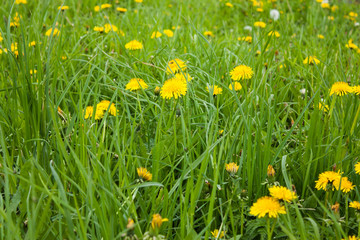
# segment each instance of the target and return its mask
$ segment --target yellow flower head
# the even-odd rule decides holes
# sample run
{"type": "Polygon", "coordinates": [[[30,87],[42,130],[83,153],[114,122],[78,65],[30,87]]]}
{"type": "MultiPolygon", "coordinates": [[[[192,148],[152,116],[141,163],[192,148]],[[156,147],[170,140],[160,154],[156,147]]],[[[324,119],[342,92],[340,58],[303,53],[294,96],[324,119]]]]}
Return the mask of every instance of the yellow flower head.
{"type": "Polygon", "coordinates": [[[323,3],[322,2],[321,7],[324,8],[330,9],[330,4],[328,3],[323,3]]]}
{"type": "Polygon", "coordinates": [[[163,33],[168,37],[173,37],[174,35],[173,31],[169,29],[165,29],[164,31],[163,29],[163,33]]]}
{"type": "Polygon", "coordinates": [[[323,102],[319,102],[319,110],[324,111],[326,114],[329,110],[329,105],[328,105],[323,102]]]}
{"type": "Polygon", "coordinates": [[[204,36],[213,37],[215,36],[212,31],[206,31],[202,34],[204,34],[204,36]]]}
{"type": "Polygon", "coordinates": [[[254,25],[256,27],[265,28],[266,27],[266,23],[259,21],[260,22],[255,22],[254,25]]]}
{"type": "Polygon", "coordinates": [[[211,89],[212,93],[214,96],[222,94],[222,88],[218,87],[218,85],[212,85],[214,86],[207,87],[207,91],[210,92],[211,89]]]}
{"type": "Polygon", "coordinates": [[[272,197],[266,196],[264,196],[256,201],[251,207],[250,210],[250,214],[258,217],[259,218],[265,217],[267,215],[271,218],[277,218],[279,214],[286,214],[286,212],[285,207],[280,205],[279,201],[272,197]]]}
{"type": "Polygon", "coordinates": [[[310,57],[306,57],[303,61],[303,64],[315,65],[314,64],[318,65],[320,62],[316,57],[317,56],[308,56],[310,57]]]}
{"type": "Polygon", "coordinates": [[[316,36],[320,39],[324,39],[325,37],[321,34],[319,34],[316,36]]]}
{"type": "Polygon", "coordinates": [[[174,59],[170,61],[169,60],[166,70],[168,74],[173,73],[181,72],[186,70],[187,68],[186,64],[180,59],[174,59]]]}
{"type": "Polygon", "coordinates": [[[131,40],[133,41],[128,42],[125,46],[126,49],[133,50],[138,50],[143,49],[143,47],[142,43],[136,40],[131,40]]]}
{"type": "Polygon", "coordinates": [[[87,106],[85,110],[85,114],[84,118],[87,119],[92,117],[93,113],[93,106],[89,106],[88,107],[87,106]]]}
{"type": "Polygon", "coordinates": [[[118,30],[118,28],[114,25],[110,24],[106,24],[105,23],[104,28],[105,33],[109,33],[111,31],[117,32],[118,30]]]}
{"type": "Polygon", "coordinates": [[[187,86],[186,82],[174,78],[167,80],[162,87],[160,93],[161,97],[165,99],[169,99],[173,98],[177,99],[183,95],[185,95],[187,91],[187,86]]]}
{"type": "Polygon", "coordinates": [[[0,42],[4,41],[3,40],[3,38],[0,31],[0,42]]]}
{"type": "Polygon", "coordinates": [[[142,0],[135,0],[136,3],[142,3],[144,1],[142,0]]]}
{"type": "MultiPolygon", "coordinates": [[[[356,238],[358,237],[354,235],[352,236],[348,236],[348,240],[360,240],[360,238],[356,238]]],[[[344,238],[341,240],[346,240],[344,238]]]]}
{"type": "Polygon", "coordinates": [[[354,44],[352,39],[351,38],[345,46],[347,48],[355,50],[358,50],[360,48],[355,44],[354,44]]]}
{"type": "Polygon", "coordinates": [[[148,87],[148,86],[144,81],[143,79],[138,78],[134,78],[132,79],[128,82],[126,86],[126,90],[135,91],[141,89],[147,89],[148,87]]]}
{"type": "Polygon", "coordinates": [[[269,36],[276,36],[274,37],[278,38],[280,37],[280,33],[276,31],[270,31],[268,35],[269,36]]]}
{"type": "Polygon", "coordinates": [[[233,4],[232,4],[229,2],[228,1],[225,5],[228,7],[233,8],[233,4]]]}
{"type": "Polygon", "coordinates": [[[159,38],[163,35],[161,34],[163,33],[156,31],[152,33],[151,38],[151,39],[158,38],[159,38]]]}
{"type": "Polygon", "coordinates": [[[140,167],[141,168],[137,168],[137,173],[140,178],[146,181],[151,181],[152,179],[152,175],[146,168],[140,167]]]}
{"type": "Polygon", "coordinates": [[[354,189],[356,187],[351,183],[353,182],[349,181],[347,177],[343,177],[334,180],[333,185],[337,191],[338,189],[339,191],[339,187],[342,192],[347,193],[354,189]]]}
{"type": "Polygon", "coordinates": [[[223,238],[225,236],[225,232],[223,231],[219,232],[219,230],[218,229],[214,229],[214,231],[211,231],[212,236],[215,238],[223,238]]]}
{"type": "Polygon", "coordinates": [[[93,30],[98,32],[103,33],[104,31],[104,27],[95,26],[93,30]]]}
{"type": "Polygon", "coordinates": [[[35,43],[37,42],[33,41],[29,43],[29,47],[35,46],[37,44],[35,43]]]}
{"type": "Polygon", "coordinates": [[[295,193],[294,192],[290,190],[285,187],[281,186],[273,186],[269,188],[270,195],[275,198],[279,200],[284,200],[282,201],[290,202],[295,199],[297,198],[295,193]]]}
{"type": "Polygon", "coordinates": [[[248,79],[251,79],[254,74],[252,68],[245,65],[240,65],[236,67],[230,72],[231,78],[232,80],[236,81],[248,79]]]}
{"type": "Polygon", "coordinates": [[[239,167],[236,163],[232,162],[225,165],[225,167],[226,171],[230,173],[230,174],[234,174],[238,171],[239,167]]]}
{"type": "Polygon", "coordinates": [[[233,86],[234,86],[234,90],[236,91],[240,91],[242,89],[242,85],[238,82],[234,82],[230,84],[229,87],[230,90],[233,90],[233,86]]]}
{"type": "Polygon", "coordinates": [[[334,189],[334,185],[333,184],[335,180],[340,180],[341,176],[340,171],[336,172],[332,171],[327,171],[320,174],[318,180],[314,182],[316,183],[315,188],[319,190],[325,190],[325,191],[329,189],[328,186],[329,184],[330,186],[332,191],[334,189]]]}
{"type": "Polygon", "coordinates": [[[354,166],[355,168],[355,172],[360,175],[360,162],[357,162],[354,166]]]}
{"type": "Polygon", "coordinates": [[[58,10],[64,11],[69,9],[69,6],[60,6],[59,5],[58,10]]]}
{"type": "Polygon", "coordinates": [[[114,116],[118,115],[117,114],[117,111],[114,103],[111,103],[110,105],[110,101],[106,100],[102,100],[101,102],[97,104],[96,109],[95,115],[95,119],[97,119],[96,116],[99,116],[101,119],[104,115],[105,113],[109,108],[109,113],[114,116]]]}
{"type": "Polygon", "coordinates": [[[125,8],[117,7],[116,10],[122,13],[128,12],[127,11],[127,9],[125,8]]]}
{"type": "Polygon", "coordinates": [[[27,0],[15,0],[15,4],[19,5],[20,4],[27,4],[27,0]]]}
{"type": "Polygon", "coordinates": [[[166,218],[162,218],[160,214],[154,214],[152,220],[151,225],[152,229],[159,229],[161,226],[163,222],[167,222],[169,220],[166,218]]]}
{"type": "Polygon", "coordinates": [[[101,7],[101,9],[105,9],[110,8],[113,6],[110,4],[102,4],[101,7]]]}
{"type": "Polygon", "coordinates": [[[352,208],[357,209],[355,210],[360,210],[360,202],[356,201],[352,201],[351,203],[350,201],[349,207],[352,208]]]}
{"type": "Polygon", "coordinates": [[[45,34],[46,36],[50,36],[52,33],[52,36],[58,36],[60,32],[57,28],[54,28],[54,31],[51,27],[45,34]]]}
{"type": "Polygon", "coordinates": [[[344,82],[337,82],[333,84],[330,91],[330,96],[334,94],[339,95],[337,96],[342,96],[352,92],[353,90],[349,85],[348,83],[344,82]]]}
{"type": "Polygon", "coordinates": [[[252,37],[251,36],[247,36],[245,37],[238,37],[239,42],[240,41],[244,41],[250,43],[252,43],[252,37]]]}
{"type": "Polygon", "coordinates": [[[179,72],[174,75],[174,79],[181,80],[179,81],[189,82],[193,79],[190,75],[190,74],[182,72],[179,72]]]}

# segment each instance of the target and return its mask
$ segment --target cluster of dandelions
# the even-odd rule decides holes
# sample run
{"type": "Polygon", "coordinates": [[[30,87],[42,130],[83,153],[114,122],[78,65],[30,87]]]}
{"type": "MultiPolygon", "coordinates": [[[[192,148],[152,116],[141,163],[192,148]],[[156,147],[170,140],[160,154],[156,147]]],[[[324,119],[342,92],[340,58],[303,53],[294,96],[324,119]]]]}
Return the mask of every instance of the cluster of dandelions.
{"type": "Polygon", "coordinates": [[[110,115],[115,116],[117,115],[117,110],[115,104],[107,100],[103,100],[99,103],[95,105],[97,106],[87,106],[85,110],[84,118],[87,119],[94,117],[95,120],[99,120],[103,118],[106,112],[109,112],[110,115]]]}

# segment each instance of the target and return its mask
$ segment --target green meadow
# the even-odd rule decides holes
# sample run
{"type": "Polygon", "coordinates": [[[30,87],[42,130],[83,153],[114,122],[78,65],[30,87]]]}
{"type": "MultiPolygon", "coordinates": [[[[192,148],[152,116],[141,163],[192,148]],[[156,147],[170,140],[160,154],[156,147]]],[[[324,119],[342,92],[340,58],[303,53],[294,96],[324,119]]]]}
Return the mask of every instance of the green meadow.
{"type": "Polygon", "coordinates": [[[284,0],[96,0],[3,0],[0,9],[0,239],[12,240],[85,239],[113,240],[158,239],[289,239],[293,240],[324,239],[360,239],[360,25],[360,1],[284,0]]]}

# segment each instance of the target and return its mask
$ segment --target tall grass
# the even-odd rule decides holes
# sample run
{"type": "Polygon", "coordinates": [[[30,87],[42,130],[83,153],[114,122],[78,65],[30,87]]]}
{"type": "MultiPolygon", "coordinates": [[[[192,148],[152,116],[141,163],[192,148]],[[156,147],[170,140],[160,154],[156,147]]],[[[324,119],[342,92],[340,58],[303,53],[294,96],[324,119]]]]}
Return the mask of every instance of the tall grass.
{"type": "Polygon", "coordinates": [[[0,239],[122,239],[127,232],[128,217],[135,220],[134,234],[141,239],[150,228],[152,215],[158,213],[170,220],[161,227],[161,234],[168,239],[209,239],[214,228],[226,231],[226,239],[263,239],[267,235],[265,219],[257,219],[249,214],[249,208],[255,200],[267,194],[267,166],[274,165],[278,184],[296,190],[298,201],[287,205],[288,214],[276,219],[275,237],[282,239],[340,239],[359,232],[355,212],[347,208],[348,199],[359,200],[358,187],[347,195],[337,191],[327,194],[313,188],[320,172],[339,168],[356,186],[360,178],[353,170],[359,154],[359,99],[357,95],[329,96],[329,90],[334,82],[345,81],[354,86],[359,84],[359,55],[344,46],[351,37],[359,43],[360,35],[350,20],[342,17],[360,6],[356,3],[338,3],[340,9],[333,13],[312,0],[265,3],[263,14],[257,12],[250,1],[232,1],[234,8],[226,7],[222,1],[178,1],[156,0],[137,4],[133,1],[112,2],[113,8],[94,13],[95,0],[64,1],[71,8],[64,12],[57,10],[61,3],[47,0],[18,5],[8,0],[0,7],[3,17],[0,27],[3,49],[9,49],[0,55],[0,146],[0,190],[0,239]],[[183,98],[164,100],[153,92],[156,86],[161,86],[168,77],[165,72],[167,62],[175,58],[186,60],[189,74],[194,78],[188,85],[188,92],[183,98]],[[84,109],[105,99],[111,101],[119,111],[115,117],[107,113],[102,120],[84,119],[84,109]],[[238,92],[229,90],[230,70],[240,64],[251,66],[256,74],[252,79],[241,82],[243,89],[238,92]],[[149,89],[132,92],[125,90],[126,83],[136,76],[148,82],[149,89]],[[117,33],[99,34],[92,28],[109,22],[125,32],[124,37],[117,33]],[[167,29],[180,25],[173,38],[149,39],[153,31],[167,29]],[[135,170],[144,166],[154,175],[151,182],[140,181],[135,170]],[[145,48],[140,51],[127,51],[123,45],[133,39],[141,40],[145,48]],[[267,21],[268,27],[248,32],[242,28],[260,20],[267,21]],[[269,23],[268,11],[274,7],[284,12],[277,22],[269,23]],[[235,177],[229,177],[224,164],[235,161],[240,167],[235,177]],[[302,64],[303,58],[316,54],[322,64],[311,66],[302,64]],[[223,88],[223,94],[215,96],[205,88],[215,84],[223,88]],[[21,15],[19,28],[9,27],[16,11],[21,15]],[[61,32],[59,36],[46,37],[44,32],[57,26],[61,32]],[[236,39],[248,35],[254,37],[251,45],[236,39]],[[317,108],[322,98],[329,107],[329,112],[317,108]],[[340,202],[340,215],[330,209],[335,202],[340,202]],[[270,30],[280,31],[281,38],[267,36],[270,30]],[[129,10],[124,14],[115,12],[115,5],[129,10]],[[18,43],[18,57],[10,48],[14,42],[18,43]],[[215,32],[213,38],[202,35],[207,29],[215,32]],[[329,15],[336,16],[334,21],[327,20],[329,15]],[[323,34],[326,39],[318,39],[317,34],[323,34]],[[31,41],[37,41],[34,47],[28,46],[31,41]],[[37,74],[29,74],[32,69],[37,69],[37,74]]]}

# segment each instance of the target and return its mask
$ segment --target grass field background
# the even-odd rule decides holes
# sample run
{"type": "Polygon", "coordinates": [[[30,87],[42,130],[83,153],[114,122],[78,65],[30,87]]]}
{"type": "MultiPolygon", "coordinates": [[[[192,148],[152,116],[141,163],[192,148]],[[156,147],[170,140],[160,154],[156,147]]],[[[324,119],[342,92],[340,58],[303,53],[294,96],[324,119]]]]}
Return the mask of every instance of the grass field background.
{"type": "Polygon", "coordinates": [[[350,12],[360,14],[359,2],[331,1],[329,9],[315,0],[261,1],[230,1],[206,0],[193,1],[147,0],[137,4],[134,0],[105,2],[92,0],[42,1],[27,0],[27,4],[18,4],[8,0],[1,5],[0,108],[0,239],[7,239],[176,239],[297,239],[340,239],[359,235],[359,211],[348,207],[349,202],[360,200],[358,185],[360,177],[354,170],[360,151],[360,100],[358,94],[330,95],[330,89],[335,82],[347,82],[352,87],[360,84],[360,49],[346,47],[350,39],[360,47],[360,17],[350,16],[350,12]],[[296,192],[297,199],[285,204],[287,213],[275,218],[257,218],[248,212],[255,201],[268,194],[268,187],[276,184],[296,192]],[[187,94],[177,99],[163,99],[154,88],[162,86],[172,75],[165,72],[169,61],[174,59],[184,60],[192,80],[187,79],[187,94]],[[341,171],[356,187],[350,192],[316,190],[315,182],[323,171],[341,171]],[[240,91],[230,90],[230,70],[241,64],[251,67],[255,74],[251,79],[239,81],[243,87],[240,91]],[[107,111],[102,119],[84,118],[86,106],[95,106],[103,100],[108,100],[116,105],[117,113],[114,117],[107,111]],[[142,78],[149,88],[136,91],[126,90],[126,84],[133,78],[142,78]],[[98,33],[93,27],[109,24],[123,31],[98,33]],[[171,28],[174,37],[151,38],[151,33],[171,28]],[[136,39],[144,45],[142,50],[126,50],[125,44],[136,39]],[[151,182],[140,178],[136,170],[144,166],[152,175],[151,182]],[[169,220],[156,228],[150,226],[155,213],[169,220]],[[232,161],[240,167],[235,174],[229,174],[224,166],[232,161]],[[311,65],[302,63],[307,56],[316,56],[320,63],[311,65]],[[222,94],[215,95],[206,88],[215,85],[222,87],[222,94]],[[280,11],[280,18],[275,22],[269,15],[271,8],[280,11]],[[58,28],[60,34],[45,36],[50,28],[58,28]],[[113,5],[97,12],[94,8],[106,3],[113,5]],[[275,169],[275,177],[268,176],[268,164],[275,169]],[[267,23],[265,28],[254,27],[256,21],[267,23]],[[225,236],[213,235],[215,229],[223,230],[225,236]],[[252,43],[240,40],[247,35],[252,37],[252,43]],[[269,36],[269,31],[278,31],[280,36],[269,36]],[[61,5],[70,7],[64,11],[57,9],[61,5]],[[117,7],[127,8],[125,13],[117,11],[117,7]],[[211,31],[214,36],[205,36],[204,31],[211,31]],[[340,204],[337,211],[332,206],[340,204]],[[135,224],[129,225],[130,218],[135,224]]]}

